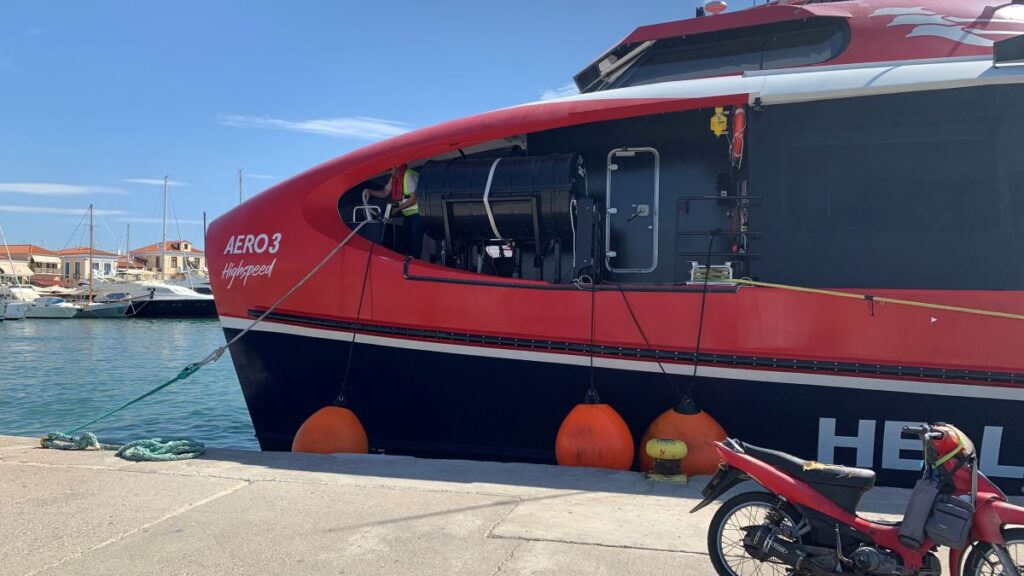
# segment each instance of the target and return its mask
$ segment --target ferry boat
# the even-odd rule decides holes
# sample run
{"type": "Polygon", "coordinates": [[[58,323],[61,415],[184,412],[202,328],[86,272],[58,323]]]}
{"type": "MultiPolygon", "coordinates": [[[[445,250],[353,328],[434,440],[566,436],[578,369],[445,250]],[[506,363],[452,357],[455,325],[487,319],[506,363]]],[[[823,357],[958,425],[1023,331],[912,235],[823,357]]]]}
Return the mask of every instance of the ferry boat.
{"type": "Polygon", "coordinates": [[[749,9],[640,27],[574,76],[581,94],[494,111],[415,131],[346,154],[272,187],[216,220],[207,232],[211,282],[225,336],[231,338],[265,312],[358,227],[358,234],[232,348],[231,355],[262,449],[287,450],[300,423],[342,392],[367,429],[372,450],[424,456],[553,462],[556,431],[593,380],[601,398],[621,413],[638,440],[654,418],[689,394],[731,434],[809,458],[879,468],[881,483],[906,484],[919,474],[920,456],[900,433],[902,423],[949,420],[980,441],[983,471],[1016,493],[1024,480],[1024,321],[1024,44],[1024,4],[967,0],[856,0],[852,1],[776,1],[749,9]],[[421,254],[409,254],[408,222],[399,213],[384,222],[385,205],[362,190],[384,185],[392,168],[405,164],[419,172],[416,196],[424,236],[421,254]]]}

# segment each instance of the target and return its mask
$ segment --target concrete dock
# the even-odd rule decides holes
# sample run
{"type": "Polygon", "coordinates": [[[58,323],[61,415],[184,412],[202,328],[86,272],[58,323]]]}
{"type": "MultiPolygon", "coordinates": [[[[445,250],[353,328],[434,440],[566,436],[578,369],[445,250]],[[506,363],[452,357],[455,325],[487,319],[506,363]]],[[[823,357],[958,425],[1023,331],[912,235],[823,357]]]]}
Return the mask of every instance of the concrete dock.
{"type": "MultiPolygon", "coordinates": [[[[185,574],[226,576],[240,574],[459,575],[531,575],[714,574],[706,552],[706,530],[715,507],[690,515],[705,479],[695,479],[687,486],[650,482],[637,473],[536,465],[433,460],[371,455],[314,455],[211,449],[201,459],[170,463],[130,463],[102,451],[70,452],[40,449],[36,439],[0,436],[0,575],[185,574]]],[[[860,508],[870,516],[889,517],[903,509],[906,491],[877,487],[860,508]]]]}

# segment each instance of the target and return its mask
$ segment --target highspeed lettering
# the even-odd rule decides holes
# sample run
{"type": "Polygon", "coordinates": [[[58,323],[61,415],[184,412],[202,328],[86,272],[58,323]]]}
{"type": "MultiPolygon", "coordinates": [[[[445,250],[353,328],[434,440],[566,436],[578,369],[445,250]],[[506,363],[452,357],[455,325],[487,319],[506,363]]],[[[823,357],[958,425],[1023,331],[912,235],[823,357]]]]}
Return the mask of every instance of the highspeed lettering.
{"type": "Polygon", "coordinates": [[[249,279],[260,277],[264,277],[268,278],[272,276],[277,259],[276,258],[268,264],[246,264],[244,259],[237,263],[232,262],[225,265],[220,278],[227,281],[227,288],[231,288],[237,279],[241,279],[241,285],[246,285],[249,279]]]}
{"type": "Polygon", "coordinates": [[[268,234],[262,233],[260,234],[240,234],[229,238],[224,250],[223,255],[234,254],[238,255],[243,254],[276,254],[279,250],[282,237],[281,233],[268,234]]]}

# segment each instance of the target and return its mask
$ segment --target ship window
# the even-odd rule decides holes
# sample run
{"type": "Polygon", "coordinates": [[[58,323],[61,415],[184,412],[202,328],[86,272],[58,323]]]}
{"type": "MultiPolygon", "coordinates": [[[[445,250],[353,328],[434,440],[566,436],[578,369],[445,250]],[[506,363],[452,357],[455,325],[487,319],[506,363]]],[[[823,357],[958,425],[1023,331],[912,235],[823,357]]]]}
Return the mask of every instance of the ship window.
{"type": "Polygon", "coordinates": [[[611,77],[605,88],[614,88],[680,80],[738,74],[748,71],[769,70],[823,63],[836,57],[844,50],[848,42],[848,27],[840,20],[829,19],[819,23],[791,22],[660,40],[633,63],[611,77]]]}

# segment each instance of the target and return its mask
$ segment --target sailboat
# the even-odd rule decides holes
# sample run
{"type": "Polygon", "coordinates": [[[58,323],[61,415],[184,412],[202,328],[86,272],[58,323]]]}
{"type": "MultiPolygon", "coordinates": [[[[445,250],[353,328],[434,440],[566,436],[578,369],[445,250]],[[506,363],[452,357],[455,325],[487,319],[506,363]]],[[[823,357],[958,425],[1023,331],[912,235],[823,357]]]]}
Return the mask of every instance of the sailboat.
{"type": "MultiPolygon", "coordinates": [[[[0,320],[17,320],[25,318],[29,303],[19,300],[12,289],[12,286],[5,285],[2,281],[2,276],[0,276],[0,320]]],[[[1,226],[0,229],[0,239],[3,243],[11,270],[11,274],[14,280],[13,285],[15,288],[19,283],[19,278],[1,226]]]]}
{"type": "MultiPolygon", "coordinates": [[[[160,259],[160,280],[134,283],[127,295],[131,300],[131,315],[140,318],[216,318],[217,314],[213,296],[201,293],[187,287],[168,283],[166,277],[167,258],[165,253],[160,259]]],[[[162,236],[160,246],[162,251],[168,250],[167,231],[167,216],[169,200],[169,177],[165,175],[163,193],[164,203],[162,236]]]]}
{"type": "Polygon", "coordinates": [[[130,306],[130,302],[126,301],[104,302],[93,302],[93,279],[94,275],[93,258],[94,239],[93,234],[93,204],[89,205],[89,235],[90,239],[89,246],[88,273],[88,297],[82,310],[76,314],[74,318],[122,318],[126,316],[130,306]]]}

